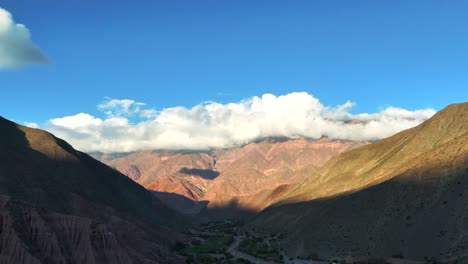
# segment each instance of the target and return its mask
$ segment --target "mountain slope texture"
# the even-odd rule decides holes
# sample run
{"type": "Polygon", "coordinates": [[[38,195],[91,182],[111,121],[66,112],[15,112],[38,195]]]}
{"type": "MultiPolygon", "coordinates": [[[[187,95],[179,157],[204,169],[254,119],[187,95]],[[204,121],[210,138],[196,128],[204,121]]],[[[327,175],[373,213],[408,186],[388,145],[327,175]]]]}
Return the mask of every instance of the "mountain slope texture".
{"type": "Polygon", "coordinates": [[[181,261],[178,257],[171,253],[169,248],[176,240],[185,238],[167,228],[172,223],[182,223],[179,215],[165,206],[149,192],[120,173],[85,154],[75,150],[65,142],[46,132],[21,126],[0,117],[0,263],[176,263],[181,261]]]}
{"type": "Polygon", "coordinates": [[[279,202],[263,211],[250,223],[249,228],[285,233],[284,249],[292,255],[326,258],[336,257],[361,258],[397,256],[415,260],[433,260],[464,263],[468,263],[468,102],[449,106],[418,126],[399,133],[384,140],[340,154],[302,183],[290,189],[282,195],[279,202]]]}
{"type": "Polygon", "coordinates": [[[288,190],[290,185],[301,182],[309,175],[316,171],[330,159],[340,153],[367,144],[366,142],[341,141],[324,139],[318,140],[296,139],[292,140],[278,139],[271,139],[258,142],[254,142],[241,147],[224,150],[180,152],[160,151],[142,151],[121,156],[104,155],[95,157],[125,174],[146,188],[153,191],[159,198],[170,206],[186,213],[192,213],[202,210],[206,205],[208,211],[215,208],[235,207],[240,210],[255,212],[259,211],[272,203],[278,195],[288,190]]]}

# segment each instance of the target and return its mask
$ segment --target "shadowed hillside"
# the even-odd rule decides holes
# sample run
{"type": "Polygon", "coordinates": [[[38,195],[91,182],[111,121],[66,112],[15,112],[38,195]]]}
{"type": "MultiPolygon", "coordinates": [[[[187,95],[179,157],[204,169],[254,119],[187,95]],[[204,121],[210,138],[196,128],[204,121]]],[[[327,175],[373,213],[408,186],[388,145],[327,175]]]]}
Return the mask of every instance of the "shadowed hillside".
{"type": "Polygon", "coordinates": [[[265,210],[250,224],[250,228],[265,228],[269,231],[279,231],[287,235],[283,245],[289,254],[302,256],[317,255],[327,258],[337,256],[374,257],[402,256],[406,258],[419,260],[430,259],[468,262],[468,103],[449,106],[422,124],[380,141],[339,155],[301,184],[287,192],[283,197],[281,202],[265,210]]]}
{"type": "Polygon", "coordinates": [[[75,150],[67,143],[46,132],[21,126],[0,117],[0,263],[140,263],[177,262],[181,260],[168,249],[178,239],[185,239],[168,228],[183,224],[183,218],[165,206],[149,192],[125,176],[85,154],[75,150]]]}

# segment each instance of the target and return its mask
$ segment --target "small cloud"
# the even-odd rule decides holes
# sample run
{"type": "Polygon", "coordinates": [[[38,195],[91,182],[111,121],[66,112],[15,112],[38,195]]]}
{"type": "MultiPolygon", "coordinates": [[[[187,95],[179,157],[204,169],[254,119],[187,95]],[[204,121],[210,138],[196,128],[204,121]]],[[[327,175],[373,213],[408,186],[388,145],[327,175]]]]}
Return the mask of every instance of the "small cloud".
{"type": "Polygon", "coordinates": [[[15,23],[11,14],[4,9],[0,8],[0,69],[11,69],[33,64],[42,64],[47,62],[46,58],[43,54],[34,44],[30,39],[31,35],[29,30],[24,25],[15,23]]]}
{"type": "Polygon", "coordinates": [[[106,97],[104,102],[97,106],[99,110],[103,112],[109,117],[115,117],[128,116],[126,117],[135,116],[139,116],[145,118],[150,118],[155,116],[157,112],[153,109],[143,109],[146,103],[137,102],[133,100],[129,99],[114,99],[106,97]]]}
{"type": "Polygon", "coordinates": [[[39,125],[37,123],[31,122],[25,122],[24,125],[31,128],[39,128],[39,125]]]}

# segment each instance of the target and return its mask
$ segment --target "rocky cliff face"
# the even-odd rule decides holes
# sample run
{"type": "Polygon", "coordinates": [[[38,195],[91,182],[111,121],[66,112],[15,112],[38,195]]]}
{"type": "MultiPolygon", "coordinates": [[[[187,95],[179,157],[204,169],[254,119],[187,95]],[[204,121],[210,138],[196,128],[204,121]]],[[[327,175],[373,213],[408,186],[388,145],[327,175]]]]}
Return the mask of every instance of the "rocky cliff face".
{"type": "Polygon", "coordinates": [[[143,186],[152,191],[165,202],[171,206],[185,212],[191,212],[198,211],[206,205],[210,208],[221,208],[229,206],[235,203],[238,208],[254,211],[258,211],[272,203],[279,194],[287,190],[287,186],[301,181],[314,172],[334,156],[342,152],[367,144],[366,142],[335,141],[325,139],[314,141],[303,139],[277,141],[267,140],[249,144],[242,147],[225,150],[216,150],[208,152],[180,152],[158,151],[143,151],[120,157],[105,155],[97,158],[122,172],[143,186]]]}
{"type": "Polygon", "coordinates": [[[73,149],[70,145],[46,132],[17,125],[0,117],[0,263],[175,263],[183,261],[170,250],[172,244],[185,238],[167,227],[176,227],[184,218],[168,208],[146,190],[123,175],[86,155],[73,149]]]}
{"type": "Polygon", "coordinates": [[[93,218],[74,215],[57,213],[40,208],[36,208],[28,204],[11,200],[9,196],[1,196],[0,219],[1,228],[0,237],[0,263],[118,263],[150,263],[179,262],[183,263],[182,259],[176,257],[168,248],[171,241],[161,242],[164,235],[173,235],[169,230],[153,228],[142,223],[140,227],[121,218],[115,217],[110,221],[100,221],[93,218]],[[151,233],[157,237],[148,235],[142,236],[151,233]]]}

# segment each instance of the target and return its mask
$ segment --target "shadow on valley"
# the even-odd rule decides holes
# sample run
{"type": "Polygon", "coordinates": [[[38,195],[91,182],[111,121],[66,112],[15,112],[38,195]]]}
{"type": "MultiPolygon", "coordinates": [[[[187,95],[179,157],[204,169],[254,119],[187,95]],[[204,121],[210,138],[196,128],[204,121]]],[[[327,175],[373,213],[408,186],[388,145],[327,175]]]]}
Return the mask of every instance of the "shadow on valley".
{"type": "Polygon", "coordinates": [[[199,169],[193,168],[191,169],[187,168],[183,168],[178,172],[180,173],[188,175],[197,176],[201,177],[205,179],[213,180],[214,179],[220,175],[220,173],[216,171],[205,169],[199,169]]]}
{"type": "MultiPolygon", "coordinates": [[[[206,202],[195,202],[190,200],[193,206],[202,205],[199,211],[192,215],[195,225],[202,224],[201,228],[208,236],[200,243],[193,243],[190,249],[196,251],[202,248],[207,250],[214,244],[220,244],[219,239],[220,233],[214,223],[221,221],[217,226],[228,220],[241,220],[231,231],[240,238],[239,250],[265,260],[265,256],[278,258],[284,252],[288,257],[306,260],[324,261],[328,263],[334,259],[340,260],[334,263],[452,263],[446,259],[458,260],[454,263],[466,263],[467,257],[465,238],[460,239],[460,226],[468,225],[468,211],[464,208],[468,197],[468,168],[459,168],[454,174],[441,176],[437,173],[429,172],[423,180],[413,176],[421,174],[413,171],[414,175],[405,174],[383,183],[351,193],[305,202],[273,206],[258,214],[254,212],[240,208],[235,199],[225,208],[206,208],[206,202]]],[[[169,194],[155,193],[159,198],[169,194]]],[[[180,199],[180,195],[170,194],[173,198],[180,199]]],[[[195,240],[200,234],[193,234],[195,240]]],[[[197,251],[198,257],[204,255],[197,251]]]]}
{"type": "Polygon", "coordinates": [[[450,175],[438,174],[431,171],[423,175],[424,181],[414,175],[422,175],[418,172],[401,175],[389,181],[355,192],[333,197],[305,202],[279,205],[268,208],[259,214],[247,225],[247,229],[259,234],[282,232],[285,236],[283,244],[288,255],[320,260],[328,260],[334,256],[355,256],[356,260],[378,258],[400,258],[424,261],[462,260],[459,264],[468,261],[467,238],[460,239],[460,226],[468,226],[468,211],[465,206],[468,196],[468,169],[466,165],[450,175]]]}
{"type": "Polygon", "coordinates": [[[194,201],[184,196],[174,193],[150,191],[167,206],[192,217],[194,223],[203,223],[213,221],[218,221],[228,219],[233,219],[240,220],[238,219],[248,220],[256,214],[256,211],[240,207],[238,201],[234,198],[226,205],[222,207],[208,207],[208,201],[194,201]]]}

